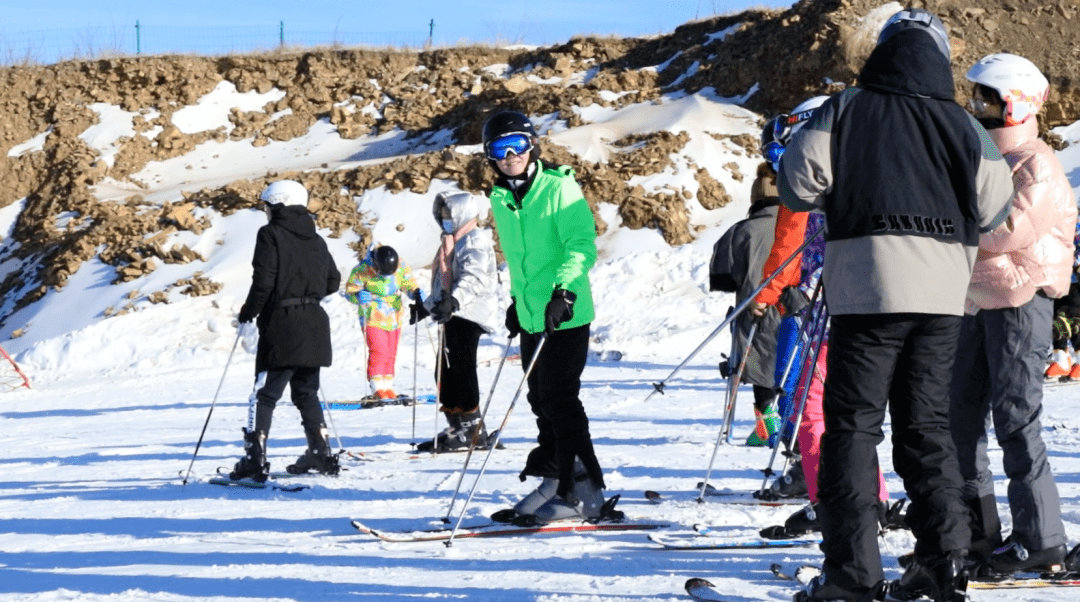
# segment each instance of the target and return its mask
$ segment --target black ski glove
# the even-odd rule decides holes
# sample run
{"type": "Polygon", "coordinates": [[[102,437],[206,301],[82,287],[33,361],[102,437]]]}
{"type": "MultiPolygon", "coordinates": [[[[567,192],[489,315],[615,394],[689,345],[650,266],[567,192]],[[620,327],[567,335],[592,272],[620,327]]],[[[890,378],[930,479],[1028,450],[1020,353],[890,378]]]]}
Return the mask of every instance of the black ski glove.
{"type": "Polygon", "coordinates": [[[779,302],[783,310],[784,316],[792,316],[802,311],[809,304],[809,300],[803,292],[796,286],[786,286],[783,290],[779,298],[779,302]]]}
{"type": "Polygon", "coordinates": [[[241,324],[251,322],[255,319],[257,314],[250,311],[246,302],[242,307],[238,315],[237,321],[241,324]]]}
{"type": "Polygon", "coordinates": [[[573,305],[576,300],[576,294],[570,291],[561,288],[557,288],[553,291],[551,299],[548,303],[545,310],[545,332],[549,337],[559,325],[573,318],[573,305]]]}
{"type": "Polygon", "coordinates": [[[434,321],[439,324],[445,324],[459,308],[459,303],[451,296],[447,296],[442,298],[434,304],[431,312],[431,316],[434,321]]]}
{"type": "Polygon", "coordinates": [[[425,319],[430,315],[428,311],[421,301],[417,297],[419,296],[415,294],[414,301],[409,306],[410,314],[409,325],[413,325],[425,319]]]}
{"type": "Polygon", "coordinates": [[[512,339],[521,333],[522,330],[516,309],[516,300],[512,298],[511,303],[507,309],[504,325],[509,332],[508,338],[512,339]]]}

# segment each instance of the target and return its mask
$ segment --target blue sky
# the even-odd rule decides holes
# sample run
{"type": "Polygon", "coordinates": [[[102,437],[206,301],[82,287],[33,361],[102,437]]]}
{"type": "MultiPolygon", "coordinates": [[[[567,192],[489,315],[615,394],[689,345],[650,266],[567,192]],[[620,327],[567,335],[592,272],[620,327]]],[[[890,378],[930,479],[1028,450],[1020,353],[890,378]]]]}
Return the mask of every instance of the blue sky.
{"type": "Polygon", "coordinates": [[[455,44],[465,40],[483,42],[518,42],[543,46],[564,41],[575,34],[613,34],[631,36],[665,33],[690,20],[745,10],[749,7],[787,7],[793,3],[774,0],[622,0],[544,0],[540,2],[496,2],[476,0],[315,1],[233,1],[185,0],[174,2],[115,0],[47,0],[23,2],[0,1],[0,52],[18,55],[20,44],[28,44],[41,54],[60,52],[63,39],[72,38],[76,47],[128,46],[137,20],[142,27],[143,40],[154,40],[152,33],[183,28],[264,28],[274,34],[283,21],[286,31],[370,33],[387,32],[406,34],[413,39],[426,40],[431,20],[435,19],[433,41],[439,45],[455,44]],[[101,41],[101,36],[112,37],[112,41],[101,41]]]}

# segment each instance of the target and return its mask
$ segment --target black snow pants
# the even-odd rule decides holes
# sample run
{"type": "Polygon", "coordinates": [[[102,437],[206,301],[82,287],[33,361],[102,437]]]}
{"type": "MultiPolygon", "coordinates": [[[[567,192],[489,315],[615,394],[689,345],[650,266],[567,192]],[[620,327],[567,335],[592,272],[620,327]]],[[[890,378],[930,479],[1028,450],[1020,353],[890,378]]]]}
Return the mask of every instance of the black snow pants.
{"type": "MultiPolygon", "coordinates": [[[[580,459],[589,475],[598,487],[604,487],[602,471],[595,454],[589,430],[589,421],[579,396],[582,373],[587,360],[590,324],[574,328],[555,331],[547,340],[528,379],[527,399],[535,416],[539,431],[537,448],[531,451],[526,466],[521,475],[523,481],[526,476],[557,476],[560,482],[557,494],[562,495],[572,490],[574,473],[574,457],[580,459]]],[[[534,334],[521,332],[521,354],[523,370],[528,368],[543,333],[534,334]]]]}
{"type": "Polygon", "coordinates": [[[442,359],[441,377],[440,400],[442,407],[460,412],[467,412],[478,408],[480,395],[477,374],[477,348],[483,330],[477,323],[455,316],[445,323],[444,340],[444,348],[442,359]]]}
{"type": "Polygon", "coordinates": [[[264,371],[257,374],[254,390],[250,398],[248,422],[248,429],[262,431],[269,435],[274,409],[286,386],[290,387],[292,401],[299,411],[305,432],[317,432],[324,423],[324,414],[318,399],[318,393],[320,385],[320,367],[292,367],[264,371]]]}
{"type": "Polygon", "coordinates": [[[887,407],[892,421],[893,463],[911,501],[906,518],[916,538],[915,553],[918,559],[936,558],[950,551],[970,547],[970,533],[967,508],[961,498],[961,480],[956,452],[948,424],[948,394],[960,325],[960,316],[906,313],[832,316],[823,402],[826,429],[821,441],[819,492],[823,533],[824,571],[829,582],[852,592],[865,591],[884,578],[878,544],[878,459],[876,447],[884,438],[882,427],[887,407]]]}

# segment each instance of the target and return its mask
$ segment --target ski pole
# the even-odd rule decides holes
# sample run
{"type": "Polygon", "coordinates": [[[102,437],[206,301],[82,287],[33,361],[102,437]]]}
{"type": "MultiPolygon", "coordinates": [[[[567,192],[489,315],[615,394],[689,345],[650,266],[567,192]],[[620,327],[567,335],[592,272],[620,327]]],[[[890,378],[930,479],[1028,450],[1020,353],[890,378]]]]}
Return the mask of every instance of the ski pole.
{"type": "MultiPolygon", "coordinates": [[[[459,479],[448,507],[446,516],[442,519],[444,523],[449,523],[451,514],[462,484],[464,477],[469,465],[476,443],[476,438],[480,432],[479,429],[471,439],[469,447],[459,479]]],[[[511,343],[513,336],[508,339],[504,353],[500,362],[481,416],[481,422],[483,423],[490,405],[497,384],[503,367],[511,349],[511,343]]]]}
{"type": "Polygon", "coordinates": [[[361,364],[363,368],[365,377],[364,391],[367,392],[361,398],[369,396],[373,394],[370,387],[370,372],[368,346],[369,344],[365,318],[363,314],[363,306],[361,305],[360,325],[363,340],[362,351],[362,360],[361,364]]]}
{"type": "MultiPolygon", "coordinates": [[[[416,421],[417,411],[416,407],[418,403],[417,392],[418,353],[419,324],[420,320],[418,318],[414,323],[414,354],[413,377],[413,397],[412,420],[412,436],[411,441],[415,441],[416,437],[416,421]]],[[[411,445],[415,446],[415,442],[411,445]]]]}
{"type": "Polygon", "coordinates": [[[752,324],[738,369],[732,379],[728,397],[729,401],[725,410],[725,415],[723,425],[718,434],[704,480],[701,485],[701,490],[697,501],[701,504],[704,500],[704,491],[706,490],[719,446],[726,436],[730,428],[729,419],[733,419],[734,405],[739,381],[747,360],[752,342],[757,330],[758,323],[756,321],[752,324]]]}
{"type": "Polygon", "coordinates": [[[801,252],[814,240],[823,233],[824,229],[820,229],[817,233],[808,238],[789,256],[755,289],[713,330],[697,348],[664,379],[657,383],[653,383],[654,390],[645,398],[646,403],[655,393],[663,394],[667,381],[671,379],[716,336],[730,323],[752,304],[757,295],[774,279],[782,272],[784,268],[796,258],[800,256],[801,252]]]}
{"type": "Polygon", "coordinates": [[[729,443],[737,398],[738,388],[752,349],[753,342],[758,330],[759,321],[755,319],[747,336],[747,340],[743,350],[739,365],[731,380],[728,393],[728,402],[726,406],[721,432],[729,443]]]}
{"type": "Polygon", "coordinates": [[[325,415],[329,423],[331,429],[338,444],[339,450],[339,454],[344,453],[350,456],[354,455],[345,450],[337,431],[336,427],[333,421],[331,412],[330,403],[327,399],[324,391],[321,386],[318,391],[318,392],[322,400],[325,415]]]}
{"type": "MultiPolygon", "coordinates": [[[[812,325],[817,321],[818,313],[824,306],[819,307],[817,301],[822,288],[820,280],[815,287],[814,292],[806,311],[806,317],[800,323],[794,347],[788,358],[777,389],[778,395],[787,395],[786,385],[797,357],[806,358],[811,340],[810,334],[812,325]]],[[[762,487],[764,489],[769,477],[774,474],[772,468],[779,450],[779,445],[775,445],[773,449],[768,465],[763,471],[765,475],[765,480],[762,487]]],[[[789,403],[781,422],[781,433],[786,426],[795,408],[795,403],[789,403]]],[[[793,396],[797,388],[798,382],[802,378],[797,378],[795,387],[792,392],[793,396]]],[[[800,319],[796,315],[794,319],[800,319]]]]}
{"type": "Polygon", "coordinates": [[[436,360],[436,395],[435,412],[434,433],[432,441],[432,453],[438,455],[438,438],[439,430],[438,426],[439,412],[442,399],[441,395],[441,391],[443,367],[443,356],[445,352],[445,343],[444,339],[445,333],[445,325],[440,323],[438,331],[438,348],[436,360]]]}
{"type": "Polygon", "coordinates": [[[195,459],[200,448],[214,408],[224,382],[236,348],[241,338],[240,329],[238,328],[237,335],[226,362],[222,377],[216,390],[210,407],[190,463],[182,482],[182,488],[186,487],[195,459]]]}
{"type": "Polygon", "coordinates": [[[509,419],[520,396],[522,390],[525,386],[529,377],[537,362],[547,339],[546,333],[540,335],[532,357],[499,428],[496,432],[495,440],[489,444],[488,452],[482,464],[467,498],[464,503],[457,521],[448,539],[444,544],[450,548],[465,515],[467,508],[474,496],[480,480],[484,474],[493,451],[497,448],[509,419]]]}

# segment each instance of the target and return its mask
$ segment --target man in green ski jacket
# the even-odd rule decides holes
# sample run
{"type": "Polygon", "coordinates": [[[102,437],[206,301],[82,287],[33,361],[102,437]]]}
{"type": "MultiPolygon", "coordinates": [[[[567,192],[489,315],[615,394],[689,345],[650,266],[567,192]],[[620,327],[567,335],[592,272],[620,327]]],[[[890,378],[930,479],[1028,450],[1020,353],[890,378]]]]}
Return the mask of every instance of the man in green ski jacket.
{"type": "Polygon", "coordinates": [[[527,370],[542,337],[547,336],[528,381],[527,397],[539,427],[538,446],[530,452],[521,480],[531,475],[543,478],[541,485],[515,506],[506,518],[532,514],[540,523],[569,518],[598,518],[602,514],[604,481],[590,436],[588,419],[579,396],[581,375],[587,360],[590,325],[595,316],[588,272],[596,260],[596,229],[592,213],[570,167],[549,164],[541,160],[537,134],[527,115],[505,110],[490,117],[483,128],[484,151],[498,178],[489,196],[499,240],[510,274],[512,299],[506,315],[506,325],[511,337],[521,334],[522,366],[527,370]]]}

